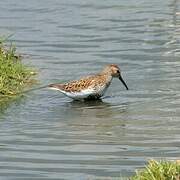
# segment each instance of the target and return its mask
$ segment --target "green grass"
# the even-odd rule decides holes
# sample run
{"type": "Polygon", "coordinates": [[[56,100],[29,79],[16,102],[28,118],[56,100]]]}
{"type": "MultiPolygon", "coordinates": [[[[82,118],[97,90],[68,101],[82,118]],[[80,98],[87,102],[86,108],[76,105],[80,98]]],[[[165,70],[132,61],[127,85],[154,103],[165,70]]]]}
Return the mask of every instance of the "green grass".
{"type": "Polygon", "coordinates": [[[4,39],[3,41],[1,37],[0,42],[0,101],[3,101],[5,98],[10,97],[13,95],[17,95],[17,94],[21,93],[24,88],[33,83],[32,76],[34,73],[31,68],[30,68],[23,64],[21,60],[21,56],[16,53],[16,49],[15,46],[11,45],[8,47],[4,45],[4,39]]]}
{"type": "Polygon", "coordinates": [[[141,170],[136,171],[136,175],[128,179],[133,180],[180,180],[180,162],[178,161],[159,161],[151,160],[145,168],[141,170]]]}

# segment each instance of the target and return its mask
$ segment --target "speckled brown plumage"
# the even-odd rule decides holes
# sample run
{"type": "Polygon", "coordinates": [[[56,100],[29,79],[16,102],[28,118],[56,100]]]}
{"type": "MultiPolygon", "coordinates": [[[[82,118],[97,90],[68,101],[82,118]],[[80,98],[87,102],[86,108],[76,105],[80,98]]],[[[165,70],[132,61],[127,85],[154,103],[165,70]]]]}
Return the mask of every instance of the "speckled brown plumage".
{"type": "MultiPolygon", "coordinates": [[[[95,75],[82,78],[79,80],[77,80],[62,84],[50,84],[49,87],[60,91],[66,95],[74,99],[76,98],[76,93],[78,98],[81,98],[80,92],[81,94],[82,92],[82,99],[86,98],[90,97],[101,97],[110,84],[113,77],[117,77],[119,78],[121,77],[120,72],[120,70],[118,66],[114,64],[112,64],[107,66],[100,72],[101,73],[95,75]],[[87,93],[87,97],[86,97],[86,93],[87,93]]],[[[123,81],[123,84],[127,87],[123,80],[121,80],[122,78],[119,80],[123,81]]]]}
{"type": "Polygon", "coordinates": [[[51,87],[55,87],[60,89],[64,91],[71,92],[79,92],[90,87],[95,88],[97,87],[95,86],[100,86],[106,83],[106,81],[107,77],[104,75],[95,75],[97,76],[92,76],[83,78],[79,80],[73,81],[63,84],[52,84],[48,86],[51,87]]]}

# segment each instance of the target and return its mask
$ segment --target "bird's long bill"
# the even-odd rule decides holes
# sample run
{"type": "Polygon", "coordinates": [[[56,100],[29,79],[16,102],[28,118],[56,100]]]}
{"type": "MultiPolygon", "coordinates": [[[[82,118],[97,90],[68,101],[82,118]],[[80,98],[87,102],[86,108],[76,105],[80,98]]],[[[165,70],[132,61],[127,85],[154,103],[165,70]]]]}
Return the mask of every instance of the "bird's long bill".
{"type": "Polygon", "coordinates": [[[119,79],[123,84],[126,88],[128,91],[128,87],[123,79],[121,75],[120,74],[119,79]]]}

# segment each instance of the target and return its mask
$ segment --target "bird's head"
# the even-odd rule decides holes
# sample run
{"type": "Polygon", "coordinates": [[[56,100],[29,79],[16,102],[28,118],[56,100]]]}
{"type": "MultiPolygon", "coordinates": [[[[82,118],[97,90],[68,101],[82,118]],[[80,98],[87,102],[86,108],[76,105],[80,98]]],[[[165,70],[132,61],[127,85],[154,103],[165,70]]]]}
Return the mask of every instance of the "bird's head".
{"type": "Polygon", "coordinates": [[[128,87],[122,77],[121,74],[120,67],[119,69],[118,65],[114,64],[109,64],[111,65],[106,66],[103,71],[105,73],[107,73],[111,75],[112,77],[119,78],[119,79],[123,84],[126,88],[128,91],[128,87]]]}

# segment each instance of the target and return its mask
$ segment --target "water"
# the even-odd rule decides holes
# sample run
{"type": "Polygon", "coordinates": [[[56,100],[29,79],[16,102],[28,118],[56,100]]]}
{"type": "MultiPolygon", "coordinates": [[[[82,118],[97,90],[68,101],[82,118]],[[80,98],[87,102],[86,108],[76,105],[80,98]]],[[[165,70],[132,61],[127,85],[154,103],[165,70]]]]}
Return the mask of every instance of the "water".
{"type": "Polygon", "coordinates": [[[114,80],[102,102],[95,102],[83,103],[73,102],[68,98],[57,92],[44,89],[38,91],[30,92],[10,105],[1,107],[0,120],[0,179],[5,180],[52,179],[103,179],[130,176],[138,167],[143,167],[147,160],[152,158],[174,160],[180,158],[180,47],[180,2],[175,0],[158,0],[102,1],[90,0],[86,1],[58,0],[29,1],[17,0],[11,1],[0,1],[0,33],[4,35],[15,34],[9,39],[16,43],[19,52],[25,53],[25,63],[33,65],[39,70],[39,79],[42,85],[57,82],[63,82],[81,77],[81,76],[98,72],[105,64],[116,63],[121,66],[122,74],[130,89],[126,91],[124,87],[118,80],[114,80]]]}

